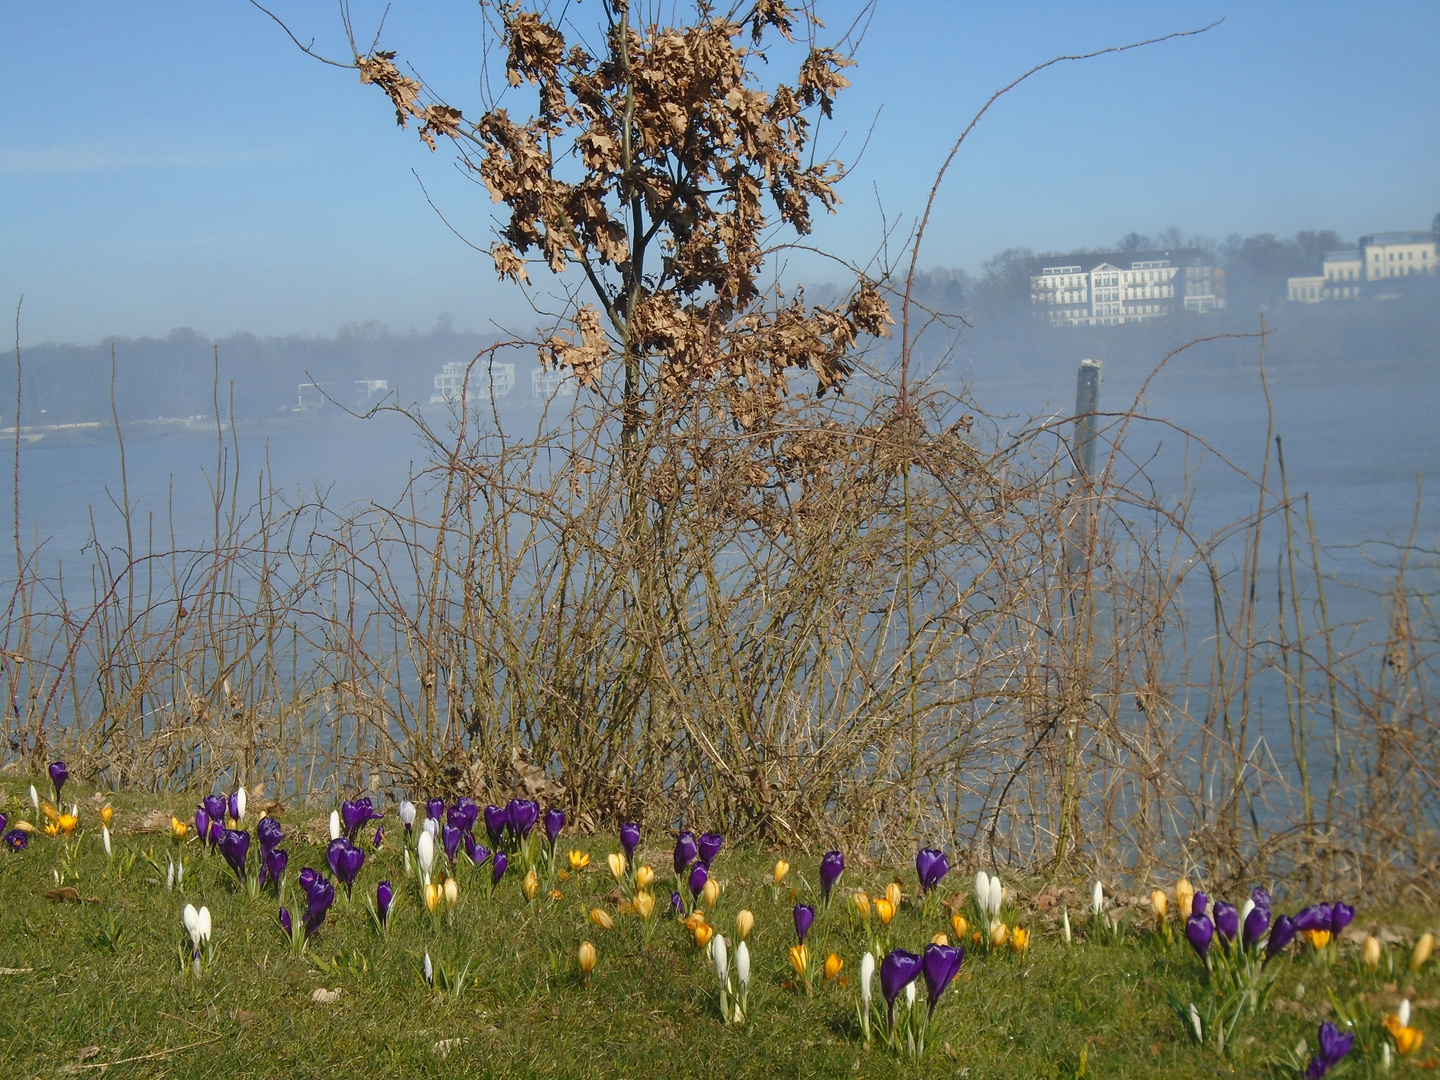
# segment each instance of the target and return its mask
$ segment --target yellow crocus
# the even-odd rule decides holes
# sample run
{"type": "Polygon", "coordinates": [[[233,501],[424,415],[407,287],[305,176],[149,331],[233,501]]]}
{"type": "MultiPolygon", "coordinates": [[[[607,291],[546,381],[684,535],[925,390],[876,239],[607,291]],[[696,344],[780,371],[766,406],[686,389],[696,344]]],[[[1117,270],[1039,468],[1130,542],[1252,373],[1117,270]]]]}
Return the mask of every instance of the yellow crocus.
{"type": "Polygon", "coordinates": [[[437,885],[432,883],[428,883],[424,885],[423,893],[424,901],[427,911],[432,914],[436,913],[441,897],[441,888],[437,885]]]}
{"type": "Polygon", "coordinates": [[[948,946],[949,940],[948,935],[943,932],[938,932],[931,938],[931,943],[940,946],[948,946]]]}
{"type": "Polygon", "coordinates": [[[893,881],[886,887],[886,898],[896,911],[900,907],[902,895],[901,887],[898,881],[893,881]]]}
{"type": "Polygon", "coordinates": [[[626,867],[626,858],[624,854],[620,852],[615,852],[608,855],[607,860],[612,875],[618,880],[622,879],[624,875],[626,867]]]}
{"type": "Polygon", "coordinates": [[[648,920],[652,917],[655,906],[655,899],[652,893],[640,890],[633,899],[633,908],[636,914],[643,920],[648,920]]]}
{"type": "Polygon", "coordinates": [[[60,829],[58,823],[53,821],[45,823],[44,830],[45,834],[52,837],[55,837],[59,835],[60,829]]]}
{"type": "Polygon", "coordinates": [[[41,806],[42,812],[47,819],[52,822],[58,822],[59,817],[59,813],[53,805],[48,802],[44,802],[41,806]]]}
{"type": "Polygon", "coordinates": [[[108,828],[113,823],[113,808],[107,804],[99,812],[99,816],[104,826],[108,828]]]}
{"type": "Polygon", "coordinates": [[[1366,968],[1373,973],[1378,972],[1382,954],[1381,943],[1372,935],[1368,935],[1365,940],[1363,950],[1363,958],[1366,968]]]}
{"type": "Polygon", "coordinates": [[[824,975],[827,980],[834,980],[838,975],[843,966],[843,961],[837,954],[832,952],[827,958],[824,965],[824,975]]]}
{"type": "Polygon", "coordinates": [[[533,901],[538,895],[539,891],[539,882],[536,870],[532,868],[526,875],[523,881],[522,886],[523,892],[527,900],[533,901]]]}
{"type": "Polygon", "coordinates": [[[703,903],[708,910],[713,910],[717,904],[720,891],[720,887],[718,882],[714,878],[710,878],[706,882],[702,890],[701,897],[703,903]]]}
{"type": "Polygon", "coordinates": [[[797,974],[804,978],[808,976],[810,960],[809,948],[803,944],[798,944],[790,948],[789,955],[791,963],[797,974]]]}
{"type": "Polygon", "coordinates": [[[878,897],[873,901],[873,906],[877,916],[883,925],[889,925],[895,914],[895,906],[888,898],[878,897]]]}
{"type": "Polygon", "coordinates": [[[1307,940],[1314,949],[1319,950],[1327,946],[1331,942],[1332,934],[1330,930],[1322,929],[1310,929],[1302,932],[1302,936],[1307,940]]]}
{"type": "Polygon", "coordinates": [[[1175,891],[1176,914],[1178,922],[1186,920],[1192,912],[1193,903],[1195,892],[1187,877],[1183,876],[1177,880],[1175,891]]]}
{"type": "Polygon", "coordinates": [[[956,937],[962,944],[966,939],[969,932],[969,926],[968,921],[962,914],[956,913],[951,916],[951,925],[956,937]]]}
{"type": "Polygon", "coordinates": [[[448,909],[453,911],[456,907],[458,903],[459,893],[458,884],[455,878],[448,878],[445,882],[443,888],[443,895],[448,909]]]}
{"type": "Polygon", "coordinates": [[[590,858],[589,854],[578,850],[571,850],[569,853],[569,866],[572,871],[577,872],[587,867],[590,862],[590,858]]]}
{"type": "Polygon", "coordinates": [[[746,941],[754,926],[754,915],[749,909],[742,909],[736,915],[736,935],[739,940],[746,941]]]}
{"type": "Polygon", "coordinates": [[[853,900],[857,911],[862,920],[868,921],[871,915],[871,902],[866,892],[862,890],[857,890],[854,894],[853,900]]]}
{"type": "Polygon", "coordinates": [[[1017,927],[1010,933],[1010,944],[1013,950],[1018,953],[1024,953],[1028,948],[1030,941],[1030,936],[1029,931],[1025,928],[1017,927]]]}
{"type": "Polygon", "coordinates": [[[697,946],[703,948],[708,945],[714,935],[714,928],[707,924],[702,922],[694,926],[693,931],[694,940],[697,946]]]}
{"type": "Polygon", "coordinates": [[[1383,1021],[1384,1025],[1394,1041],[1398,1052],[1403,1056],[1408,1056],[1418,1050],[1424,1041],[1423,1033],[1416,1028],[1403,1025],[1398,1017],[1393,1014],[1387,1014],[1383,1021]]]}
{"type": "Polygon", "coordinates": [[[67,813],[59,815],[58,824],[59,828],[67,834],[71,833],[76,827],[79,820],[75,814],[67,813]]]}
{"type": "Polygon", "coordinates": [[[1152,911],[1156,918],[1157,923],[1163,923],[1166,919],[1168,912],[1168,898],[1164,890],[1154,889],[1150,896],[1152,911]]]}
{"type": "Polygon", "coordinates": [[[790,864],[783,859],[777,861],[774,868],[773,879],[775,886],[779,886],[788,874],[790,869],[790,864]]]}
{"type": "Polygon", "coordinates": [[[990,930],[990,942],[992,947],[1001,947],[1005,945],[1009,939],[1010,935],[1010,930],[1003,922],[997,919],[992,924],[990,930]]]}
{"type": "Polygon", "coordinates": [[[171,827],[172,835],[177,839],[183,840],[187,834],[189,828],[189,824],[172,816],[171,821],[171,827]]]}
{"type": "Polygon", "coordinates": [[[594,945],[588,941],[582,941],[577,951],[577,959],[578,965],[584,979],[588,980],[598,961],[598,954],[594,945]]]}
{"type": "Polygon", "coordinates": [[[613,930],[615,925],[612,917],[607,912],[602,909],[597,907],[590,910],[590,918],[593,923],[599,927],[606,930],[613,930]]]}
{"type": "Polygon", "coordinates": [[[1418,973],[1424,965],[1430,958],[1434,948],[1435,939],[1433,933],[1427,932],[1420,937],[1413,950],[1410,965],[1411,973],[1418,973]]]}
{"type": "Polygon", "coordinates": [[[707,921],[703,912],[697,910],[691,913],[682,921],[687,930],[693,931],[697,926],[706,924],[707,921]]]}
{"type": "Polygon", "coordinates": [[[635,876],[636,885],[638,889],[643,890],[648,889],[654,880],[655,874],[652,868],[647,865],[642,865],[636,869],[635,876]]]}

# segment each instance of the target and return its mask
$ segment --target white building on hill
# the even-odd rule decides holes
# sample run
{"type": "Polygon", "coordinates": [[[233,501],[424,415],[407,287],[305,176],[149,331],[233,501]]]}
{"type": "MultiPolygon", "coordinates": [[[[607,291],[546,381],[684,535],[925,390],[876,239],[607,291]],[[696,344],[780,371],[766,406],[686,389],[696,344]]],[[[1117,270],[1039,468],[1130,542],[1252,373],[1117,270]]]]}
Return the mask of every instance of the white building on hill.
{"type": "Polygon", "coordinates": [[[1362,296],[1362,282],[1375,282],[1389,278],[1436,274],[1436,240],[1433,234],[1421,232],[1390,232],[1361,237],[1358,249],[1327,252],[1324,257],[1321,275],[1288,278],[1288,300],[1304,303],[1357,299],[1362,296]]]}
{"type": "Polygon", "coordinates": [[[515,387],[515,363],[475,363],[473,367],[465,362],[452,361],[445,364],[442,373],[433,377],[434,390],[429,398],[432,404],[448,404],[460,401],[462,396],[470,403],[485,401],[506,396],[515,387]]]}
{"type": "Polygon", "coordinates": [[[1031,276],[1031,303],[1035,314],[1058,326],[1085,325],[1115,325],[1147,321],[1181,310],[1201,313],[1225,307],[1224,271],[1212,264],[1208,256],[1195,248],[1175,251],[1069,256],[1031,276]]]}

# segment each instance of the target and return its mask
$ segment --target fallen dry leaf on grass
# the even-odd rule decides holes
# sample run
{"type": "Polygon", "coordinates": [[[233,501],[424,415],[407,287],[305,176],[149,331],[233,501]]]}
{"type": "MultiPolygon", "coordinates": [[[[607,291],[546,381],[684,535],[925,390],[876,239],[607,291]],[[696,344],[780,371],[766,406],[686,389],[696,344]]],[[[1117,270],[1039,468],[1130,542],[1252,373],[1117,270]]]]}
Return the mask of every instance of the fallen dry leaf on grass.
{"type": "Polygon", "coordinates": [[[322,987],[314,990],[312,994],[312,999],[315,1003],[323,1005],[333,1004],[339,1001],[342,993],[342,989],[337,987],[335,990],[329,990],[322,987]]]}

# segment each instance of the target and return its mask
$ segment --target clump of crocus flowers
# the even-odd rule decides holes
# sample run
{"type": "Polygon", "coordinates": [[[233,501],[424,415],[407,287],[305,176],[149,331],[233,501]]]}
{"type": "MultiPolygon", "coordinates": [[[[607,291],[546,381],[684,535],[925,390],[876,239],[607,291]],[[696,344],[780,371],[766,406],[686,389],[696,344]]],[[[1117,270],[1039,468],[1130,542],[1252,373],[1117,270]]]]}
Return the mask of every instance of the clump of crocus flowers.
{"type": "MultiPolygon", "coordinates": [[[[895,949],[888,953],[880,964],[880,985],[885,1004],[884,1035],[887,1046],[916,1061],[924,1055],[929,1025],[942,994],[959,972],[964,958],[964,947],[931,942],[920,956],[905,949],[895,949]],[[918,1001],[917,982],[923,978],[928,998],[923,1006],[918,1001]]],[[[860,997],[859,1011],[861,1026],[867,1041],[873,1028],[871,983],[874,967],[873,955],[868,952],[862,959],[859,993],[860,997]]]]}

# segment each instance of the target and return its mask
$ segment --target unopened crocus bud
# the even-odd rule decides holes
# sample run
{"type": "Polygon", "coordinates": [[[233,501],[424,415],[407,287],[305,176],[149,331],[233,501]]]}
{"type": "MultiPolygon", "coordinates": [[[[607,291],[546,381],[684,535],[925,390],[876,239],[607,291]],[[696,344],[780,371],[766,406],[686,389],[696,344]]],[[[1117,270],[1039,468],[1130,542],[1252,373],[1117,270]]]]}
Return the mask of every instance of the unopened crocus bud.
{"type": "Polygon", "coordinates": [[[102,826],[102,841],[104,850],[108,859],[113,857],[110,831],[108,827],[102,826]]]}
{"type": "Polygon", "coordinates": [[[843,966],[843,961],[836,953],[832,952],[827,958],[824,965],[824,975],[827,980],[834,980],[838,975],[843,966]]]}
{"type": "Polygon", "coordinates": [[[611,873],[617,880],[621,880],[624,876],[626,867],[626,856],[622,853],[616,852],[608,855],[607,860],[611,873]]]}
{"type": "Polygon", "coordinates": [[[637,888],[643,890],[648,889],[653,882],[655,877],[653,869],[647,865],[642,865],[635,870],[635,881],[637,888]]]}
{"type": "Polygon", "coordinates": [[[445,881],[444,888],[444,897],[448,910],[454,910],[458,903],[459,893],[457,880],[453,878],[449,878],[445,881]]]}
{"type": "Polygon", "coordinates": [[[399,805],[398,814],[407,836],[411,834],[417,815],[417,810],[414,804],[407,800],[402,800],[399,805]]]}
{"type": "Polygon", "coordinates": [[[969,932],[969,925],[968,921],[964,916],[957,912],[951,916],[951,925],[957,940],[962,943],[966,940],[969,932]]]}
{"type": "Polygon", "coordinates": [[[340,816],[338,810],[332,810],[329,819],[329,834],[332,841],[339,838],[342,833],[342,828],[340,816]]]}
{"type": "Polygon", "coordinates": [[[1167,917],[1168,907],[1168,899],[1166,893],[1160,889],[1154,889],[1150,896],[1152,911],[1158,923],[1163,923],[1167,917]]]}
{"type": "Polygon", "coordinates": [[[895,907],[886,897],[877,897],[872,904],[874,910],[882,925],[888,925],[895,916],[895,907]]]}
{"type": "Polygon", "coordinates": [[[597,926],[606,930],[613,930],[615,925],[613,919],[607,912],[602,909],[597,907],[591,909],[589,916],[592,922],[597,926]]]}
{"type": "Polygon", "coordinates": [[[713,910],[718,901],[720,890],[719,882],[710,877],[706,882],[702,890],[701,897],[702,902],[708,910],[713,910]]]}
{"type": "Polygon", "coordinates": [[[598,954],[594,945],[587,940],[582,942],[577,951],[577,962],[582,975],[587,981],[598,962],[598,954]]]}
{"type": "Polygon", "coordinates": [[[1096,879],[1092,892],[1092,914],[1098,916],[1102,911],[1104,907],[1104,892],[1102,883],[1096,879]]]}
{"type": "Polygon", "coordinates": [[[728,950],[725,938],[718,934],[713,937],[710,946],[710,951],[715,967],[718,982],[723,988],[728,981],[729,973],[729,963],[728,950]]]}
{"type": "Polygon", "coordinates": [[[1062,933],[1063,939],[1066,945],[1072,944],[1072,931],[1068,915],[1068,909],[1062,909],[1062,933]]]}
{"type": "Polygon", "coordinates": [[[1430,958],[1434,948],[1435,937],[1432,933],[1426,932],[1418,940],[1412,952],[1410,967],[1412,973],[1418,973],[1424,965],[1430,958]]]}
{"type": "Polygon", "coordinates": [[[113,808],[107,804],[100,810],[99,815],[102,825],[108,828],[113,823],[113,808]]]}
{"type": "Polygon", "coordinates": [[[854,902],[857,912],[862,920],[868,921],[871,915],[871,902],[867,894],[862,890],[857,890],[854,895],[854,902]]]}
{"type": "Polygon", "coordinates": [[[886,898],[897,911],[901,905],[902,891],[900,884],[897,881],[893,881],[886,887],[886,898]]]}
{"type": "Polygon", "coordinates": [[[1010,939],[1010,944],[1013,950],[1018,953],[1024,953],[1028,948],[1030,941],[1030,933],[1028,929],[1020,927],[1016,927],[1012,932],[1010,939]]]}
{"type": "Polygon", "coordinates": [[[750,976],[750,959],[747,943],[742,939],[737,945],[735,957],[736,977],[743,994],[748,987],[750,976]]]}
{"type": "Polygon", "coordinates": [[[655,898],[650,892],[640,891],[633,898],[632,905],[637,915],[644,920],[648,921],[653,914],[655,906],[655,898]]]}
{"type": "Polygon", "coordinates": [[[868,1008],[873,996],[873,979],[875,968],[875,959],[873,953],[867,950],[862,956],[860,971],[860,993],[863,1004],[868,1008]]]}
{"type": "Polygon", "coordinates": [[[433,915],[437,911],[441,896],[441,891],[440,887],[432,883],[427,882],[423,888],[423,895],[425,904],[427,911],[433,915]]]}
{"type": "Polygon", "coordinates": [[[789,955],[792,966],[798,975],[805,979],[809,971],[809,952],[808,947],[802,944],[798,944],[790,948],[789,955]]]}
{"type": "Polygon", "coordinates": [[[1373,973],[1379,972],[1381,957],[1381,946],[1379,940],[1372,935],[1368,935],[1365,940],[1363,948],[1363,957],[1365,966],[1373,973]]]}
{"type": "Polygon", "coordinates": [[[394,891],[391,882],[387,880],[379,883],[377,887],[377,905],[376,910],[382,926],[387,924],[389,912],[393,903],[394,891]]]}
{"type": "Polygon", "coordinates": [[[707,946],[714,934],[714,928],[708,924],[702,922],[694,925],[692,932],[695,942],[697,946],[703,948],[707,946]]]}
{"type": "Polygon", "coordinates": [[[1000,947],[1006,944],[1009,938],[1010,933],[1009,929],[1003,921],[996,919],[992,924],[990,930],[990,942],[992,947],[1000,947]]]}
{"type": "Polygon", "coordinates": [[[539,889],[539,882],[536,870],[532,868],[528,872],[523,880],[522,887],[523,892],[527,900],[533,901],[538,895],[539,889]]]}
{"type": "Polygon", "coordinates": [[[779,886],[788,874],[790,869],[790,864],[783,859],[777,861],[774,868],[773,879],[774,885],[779,886]]]}
{"type": "Polygon", "coordinates": [[[738,940],[742,942],[746,941],[754,925],[754,915],[749,909],[742,909],[736,915],[736,935],[738,940]]]}
{"type": "Polygon", "coordinates": [[[627,857],[632,859],[641,839],[639,823],[629,822],[622,825],[620,829],[620,839],[622,847],[627,857]]]}
{"type": "Polygon", "coordinates": [[[998,916],[1004,903],[1004,888],[997,874],[990,877],[989,888],[989,909],[992,916],[998,916]]]}
{"type": "Polygon", "coordinates": [[[433,963],[427,949],[424,954],[422,965],[422,971],[423,977],[427,985],[433,988],[434,983],[433,968],[433,963]]]}
{"type": "Polygon", "coordinates": [[[1191,914],[1194,896],[1194,889],[1187,877],[1182,877],[1177,880],[1175,891],[1175,900],[1177,915],[1177,919],[1185,919],[1191,914]]]}

